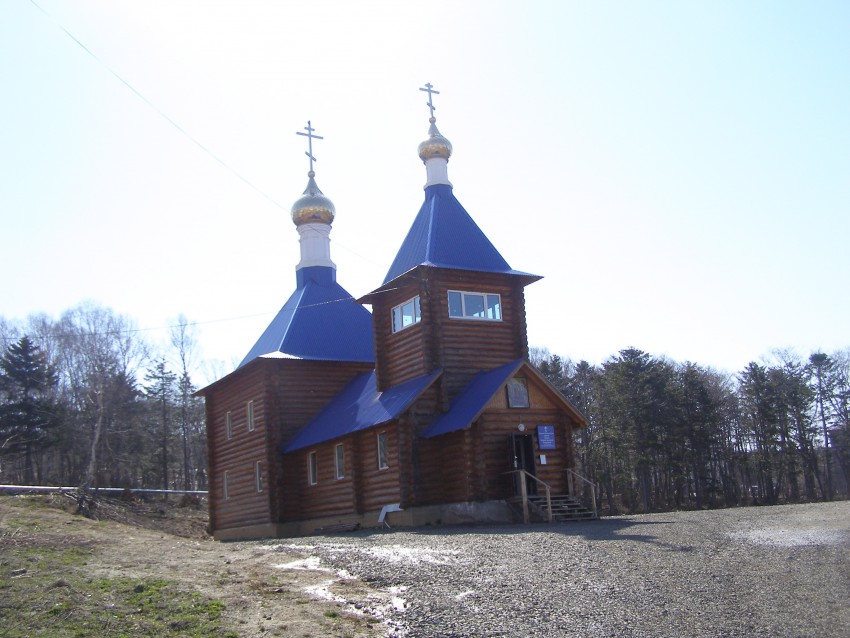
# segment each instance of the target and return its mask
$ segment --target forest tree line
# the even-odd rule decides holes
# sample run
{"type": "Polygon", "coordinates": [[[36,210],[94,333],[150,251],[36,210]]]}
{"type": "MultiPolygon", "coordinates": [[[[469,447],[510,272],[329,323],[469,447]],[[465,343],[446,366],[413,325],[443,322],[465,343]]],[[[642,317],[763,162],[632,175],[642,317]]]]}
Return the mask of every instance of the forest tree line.
{"type": "Polygon", "coordinates": [[[64,312],[57,321],[43,315],[30,316],[21,326],[0,320],[0,483],[99,487],[204,490],[207,485],[203,400],[193,396],[196,389],[191,374],[198,347],[190,324],[181,316],[169,330],[168,344],[151,345],[130,319],[95,304],[85,304],[64,312]]]}
{"type": "MultiPolygon", "coordinates": [[[[770,362],[752,363],[735,375],[692,363],[679,363],[629,347],[599,365],[567,360],[543,350],[533,350],[531,359],[555,387],[585,414],[590,426],[577,432],[575,442],[580,472],[597,485],[598,494],[609,512],[631,512],[848,498],[850,478],[850,351],[812,354],[806,359],[787,351],[776,352],[770,362]]],[[[1,483],[172,489],[207,489],[204,405],[191,376],[198,356],[193,327],[180,317],[170,329],[167,344],[151,345],[131,320],[103,307],[87,303],[65,312],[57,321],[37,314],[18,326],[0,318],[0,476],[1,483]]]]}
{"type": "Polygon", "coordinates": [[[689,362],[679,363],[628,347],[599,365],[565,360],[544,350],[532,351],[532,360],[550,382],[585,414],[590,426],[577,432],[575,442],[579,471],[597,485],[597,494],[609,513],[629,513],[682,509],[827,500],[847,498],[850,479],[850,352],[812,353],[806,360],[789,351],[777,351],[770,362],[752,362],[735,375],[689,362]]]}

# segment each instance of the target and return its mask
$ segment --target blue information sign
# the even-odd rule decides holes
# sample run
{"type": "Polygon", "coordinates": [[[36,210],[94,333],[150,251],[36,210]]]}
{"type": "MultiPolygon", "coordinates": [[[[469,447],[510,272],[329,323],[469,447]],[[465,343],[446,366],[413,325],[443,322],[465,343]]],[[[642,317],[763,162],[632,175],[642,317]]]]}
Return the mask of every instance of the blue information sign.
{"type": "Polygon", "coordinates": [[[556,449],[555,432],[554,425],[538,425],[537,430],[539,449],[544,450],[549,450],[556,449]]]}

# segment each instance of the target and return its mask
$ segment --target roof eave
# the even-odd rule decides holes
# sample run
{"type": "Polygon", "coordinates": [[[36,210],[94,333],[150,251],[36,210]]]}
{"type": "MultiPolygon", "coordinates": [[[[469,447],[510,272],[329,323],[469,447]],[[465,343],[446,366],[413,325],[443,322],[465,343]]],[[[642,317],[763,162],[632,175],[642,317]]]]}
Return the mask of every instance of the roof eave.
{"type": "Polygon", "coordinates": [[[232,376],[237,373],[244,373],[244,371],[250,367],[254,367],[257,365],[255,362],[263,360],[260,356],[235,369],[213,382],[195,392],[192,396],[199,397],[205,397],[207,393],[227,381],[232,376]]]}
{"type": "Polygon", "coordinates": [[[356,299],[356,302],[362,304],[373,304],[377,296],[399,287],[402,279],[408,278],[412,279],[416,270],[423,268],[430,268],[444,270],[452,270],[466,272],[480,272],[499,275],[505,275],[519,278],[524,287],[542,279],[542,276],[515,270],[505,271],[499,271],[479,270],[454,266],[443,265],[430,262],[423,262],[406,271],[374,290],[356,299]]]}

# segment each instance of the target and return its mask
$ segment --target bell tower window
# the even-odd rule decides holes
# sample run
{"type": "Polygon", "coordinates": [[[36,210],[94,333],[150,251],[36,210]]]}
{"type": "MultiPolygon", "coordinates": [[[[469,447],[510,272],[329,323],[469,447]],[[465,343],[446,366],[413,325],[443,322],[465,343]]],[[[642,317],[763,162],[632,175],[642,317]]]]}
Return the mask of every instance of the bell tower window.
{"type": "Polygon", "coordinates": [[[496,294],[456,291],[448,291],[449,317],[454,318],[460,318],[493,321],[502,321],[502,316],[500,295],[496,294]]]}
{"type": "Polygon", "coordinates": [[[417,296],[397,306],[392,309],[392,328],[393,332],[397,332],[416,323],[420,322],[421,318],[420,307],[420,298],[417,296]]]}

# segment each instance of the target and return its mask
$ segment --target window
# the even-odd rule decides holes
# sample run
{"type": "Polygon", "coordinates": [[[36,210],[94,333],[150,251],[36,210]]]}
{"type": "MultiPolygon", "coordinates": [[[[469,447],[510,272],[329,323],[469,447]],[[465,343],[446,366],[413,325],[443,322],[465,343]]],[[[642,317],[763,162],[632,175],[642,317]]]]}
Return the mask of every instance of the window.
{"type": "Polygon", "coordinates": [[[256,486],[257,492],[262,492],[264,488],[263,479],[262,463],[258,461],[255,465],[256,486]]]}
{"type": "Polygon", "coordinates": [[[228,471],[224,471],[222,481],[222,492],[224,500],[229,499],[228,478],[228,471]]]}
{"type": "Polygon", "coordinates": [[[231,411],[227,411],[225,418],[225,423],[226,439],[229,440],[232,438],[232,420],[231,411]]]}
{"type": "Polygon", "coordinates": [[[393,308],[392,313],[392,331],[396,332],[402,329],[419,322],[421,320],[420,305],[420,298],[417,296],[393,308]]]}
{"type": "Polygon", "coordinates": [[[253,431],[255,426],[254,417],[254,402],[250,400],[247,404],[246,412],[248,431],[253,431]]]}
{"type": "Polygon", "coordinates": [[[344,444],[338,444],[335,448],[335,475],[336,479],[343,479],[345,475],[344,467],[345,465],[344,444]]]}
{"type": "Polygon", "coordinates": [[[317,452],[314,451],[309,453],[308,458],[308,479],[309,485],[317,485],[317,452]]]}
{"type": "Polygon", "coordinates": [[[511,408],[527,408],[530,406],[527,380],[523,378],[513,378],[508,381],[506,386],[508,406],[511,408]]]}
{"type": "Polygon", "coordinates": [[[386,469],[389,467],[387,443],[387,432],[380,432],[377,436],[377,446],[378,468],[381,469],[386,469]]]}
{"type": "Polygon", "coordinates": [[[453,318],[462,318],[495,321],[502,321],[500,294],[493,294],[455,291],[448,291],[449,316],[453,318]]]}

